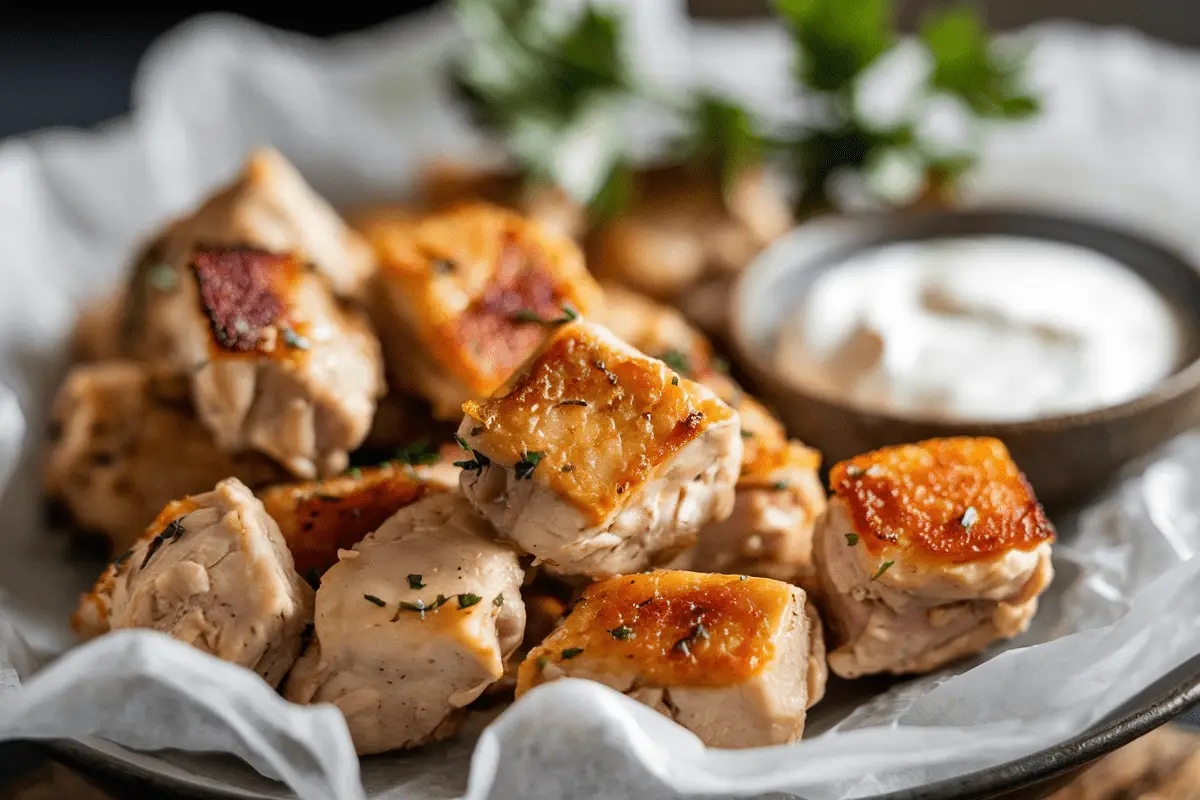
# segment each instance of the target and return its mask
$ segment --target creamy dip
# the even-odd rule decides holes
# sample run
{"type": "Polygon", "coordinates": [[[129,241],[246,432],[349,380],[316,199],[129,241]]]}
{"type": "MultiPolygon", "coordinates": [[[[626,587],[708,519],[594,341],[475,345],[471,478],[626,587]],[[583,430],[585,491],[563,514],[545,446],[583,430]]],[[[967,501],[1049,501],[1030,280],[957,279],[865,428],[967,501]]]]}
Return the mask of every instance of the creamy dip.
{"type": "Polygon", "coordinates": [[[793,319],[781,329],[774,364],[785,379],[839,394],[863,406],[948,418],[1010,421],[1100,408],[1139,396],[1176,369],[1186,355],[1190,334],[1166,299],[1138,275],[1111,258],[1090,249],[1038,239],[999,236],[897,243],[862,252],[817,278],[793,319]]]}

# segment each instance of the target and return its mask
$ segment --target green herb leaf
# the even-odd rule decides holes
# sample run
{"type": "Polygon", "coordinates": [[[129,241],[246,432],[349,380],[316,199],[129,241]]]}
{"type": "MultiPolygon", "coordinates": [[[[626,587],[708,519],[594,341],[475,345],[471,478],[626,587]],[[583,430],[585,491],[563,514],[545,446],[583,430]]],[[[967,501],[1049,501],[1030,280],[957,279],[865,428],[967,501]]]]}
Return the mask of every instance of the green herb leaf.
{"type": "Polygon", "coordinates": [[[895,562],[890,560],[884,562],[872,576],[870,580],[875,581],[885,573],[895,562]]]}
{"type": "Polygon", "coordinates": [[[674,386],[678,386],[679,384],[679,380],[678,376],[673,376],[671,380],[671,384],[674,386]]]}
{"type": "Polygon", "coordinates": [[[634,638],[635,634],[632,628],[624,625],[621,625],[609,631],[613,638],[620,640],[626,640],[632,638],[634,638]]]}
{"type": "Polygon", "coordinates": [[[859,535],[855,533],[849,533],[845,535],[846,541],[848,546],[854,546],[858,543],[859,539],[859,535]]]}
{"type": "Polygon", "coordinates": [[[562,660],[568,660],[578,656],[583,652],[583,648],[575,647],[564,649],[561,653],[562,660]]]}
{"type": "Polygon", "coordinates": [[[428,438],[423,438],[399,450],[393,460],[402,463],[410,465],[430,465],[438,463],[439,457],[436,448],[432,448],[428,438]]]}
{"type": "Polygon", "coordinates": [[[493,605],[498,608],[503,606],[504,602],[504,598],[502,592],[495,597],[493,601],[493,605]]]}
{"type": "Polygon", "coordinates": [[[457,443],[461,449],[465,451],[470,452],[472,448],[462,436],[455,434],[454,438],[457,443]]]}
{"type": "Polygon", "coordinates": [[[542,458],[543,453],[536,451],[527,451],[521,460],[514,465],[514,471],[515,475],[518,480],[530,479],[536,466],[542,458]]]}
{"type": "Polygon", "coordinates": [[[538,670],[541,671],[549,664],[550,660],[548,656],[543,655],[537,658],[536,663],[538,670]]]}
{"type": "Polygon", "coordinates": [[[844,88],[891,46],[895,38],[892,0],[775,0],[775,7],[789,28],[798,48],[794,64],[794,73],[798,82],[821,91],[837,91],[844,88]]]}
{"type": "Polygon", "coordinates": [[[471,593],[462,593],[457,596],[459,609],[465,609],[477,604],[482,600],[481,596],[471,593]]]}
{"type": "Polygon", "coordinates": [[[376,596],[369,594],[364,594],[363,596],[365,600],[379,607],[384,607],[387,605],[385,601],[376,596]]]}
{"type": "Polygon", "coordinates": [[[558,407],[567,406],[574,406],[587,407],[588,405],[587,401],[581,400],[576,400],[566,400],[562,401],[557,404],[558,407]]]}
{"type": "Polygon", "coordinates": [[[472,460],[460,461],[453,462],[455,466],[459,467],[466,471],[480,471],[491,464],[490,459],[476,450],[472,449],[471,451],[474,457],[472,460]]]}
{"type": "Polygon", "coordinates": [[[410,588],[415,590],[425,588],[425,584],[423,582],[423,576],[420,574],[407,574],[407,581],[410,588]]]}
{"type": "Polygon", "coordinates": [[[664,352],[660,357],[661,361],[674,371],[686,377],[691,374],[690,365],[686,356],[677,350],[671,349],[664,352]]]}

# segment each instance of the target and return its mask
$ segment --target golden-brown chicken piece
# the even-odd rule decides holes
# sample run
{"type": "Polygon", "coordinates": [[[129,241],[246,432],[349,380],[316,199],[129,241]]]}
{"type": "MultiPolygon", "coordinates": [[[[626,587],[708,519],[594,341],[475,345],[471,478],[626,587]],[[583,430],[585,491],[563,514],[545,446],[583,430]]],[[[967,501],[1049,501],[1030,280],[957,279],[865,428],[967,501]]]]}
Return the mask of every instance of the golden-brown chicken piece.
{"type": "Polygon", "coordinates": [[[659,299],[681,304],[685,314],[709,333],[722,332],[726,302],[708,303],[691,301],[690,294],[700,292],[727,300],[729,282],[765,246],[791,228],[792,218],[786,197],[761,170],[746,171],[729,191],[723,191],[716,176],[684,167],[657,168],[638,173],[631,208],[595,232],[588,243],[589,263],[601,279],[623,284],[659,299]]]}
{"type": "Polygon", "coordinates": [[[106,569],[91,593],[83,596],[72,624],[85,637],[123,628],[147,628],[160,631],[206,652],[259,673],[271,686],[277,686],[301,652],[302,634],[313,613],[313,591],[294,570],[291,556],[277,527],[247,487],[235,479],[227,479],[210,491],[169,503],[146,530],[145,535],[106,569]]]}
{"type": "Polygon", "coordinates": [[[163,345],[156,359],[158,367],[190,375],[191,392],[198,416],[224,450],[252,449],[267,454],[301,479],[339,472],[346,467],[348,452],[360,444],[370,429],[376,401],[384,392],[379,344],[364,316],[335,299],[324,280],[293,255],[241,247],[226,249],[196,249],[174,267],[175,283],[150,289],[144,313],[151,340],[163,345]]]}
{"type": "Polygon", "coordinates": [[[458,492],[431,495],[401,510],[342,556],[325,575],[317,592],[314,638],[289,676],[284,691],[286,698],[299,703],[333,702],[343,713],[358,753],[365,754],[415,746],[452,735],[462,721],[467,706],[503,675],[505,662],[521,642],[525,616],[520,587],[524,576],[512,548],[493,540],[491,530],[458,492]]]}
{"type": "Polygon", "coordinates": [[[565,622],[527,656],[519,671],[517,697],[542,683],[566,677],[591,679],[607,685],[659,711],[693,732],[708,746],[728,748],[761,746],[796,741],[802,735],[807,709],[823,696],[826,677],[822,629],[802,589],[769,579],[678,571],[658,571],[611,578],[588,586],[565,622]]]}
{"type": "Polygon", "coordinates": [[[53,406],[49,448],[44,475],[47,496],[63,503],[75,521],[83,528],[106,535],[115,553],[128,549],[141,534],[146,524],[172,499],[206,490],[225,477],[236,476],[253,488],[284,479],[284,471],[265,457],[254,453],[233,454],[219,449],[185,401],[162,396],[144,365],[129,361],[110,361],[74,367],[60,388],[53,406]]]}
{"type": "Polygon", "coordinates": [[[585,270],[580,252],[570,240],[548,234],[535,223],[494,205],[470,204],[383,231],[376,230],[375,242],[381,261],[374,307],[392,381],[430,399],[438,418],[456,418],[464,400],[491,395],[537,350],[554,325],[588,312],[598,301],[599,289],[585,270]]]}
{"type": "Polygon", "coordinates": [[[1024,630],[1037,609],[1037,597],[1052,581],[1051,548],[1055,533],[1026,481],[1000,441],[988,438],[950,438],[880,449],[834,465],[830,478],[834,496],[818,530],[814,548],[824,610],[836,647],[829,655],[829,667],[843,678],[883,672],[899,674],[929,671],[1024,630]]]}
{"type": "Polygon", "coordinates": [[[451,485],[424,474],[424,468],[389,463],[378,467],[356,468],[344,475],[315,482],[286,484],[272,487],[259,493],[266,511],[278,524],[301,575],[321,574],[338,561],[338,549],[348,549],[402,508],[433,492],[457,489],[457,480],[451,485]]]}
{"type": "Polygon", "coordinates": [[[536,222],[552,233],[578,239],[584,234],[587,226],[586,210],[572,200],[560,187],[528,184],[514,171],[494,169],[447,160],[435,160],[424,167],[419,177],[419,198],[430,209],[446,208],[467,201],[483,201],[510,208],[536,222]]]}
{"type": "Polygon", "coordinates": [[[497,530],[560,574],[603,576],[642,569],[665,560],[690,544],[700,526],[729,514],[742,446],[736,414],[707,388],[679,376],[661,362],[645,356],[597,325],[580,322],[562,326],[505,392],[483,402],[468,401],[459,434],[474,454],[460,479],[464,493],[497,530]]]}
{"type": "Polygon", "coordinates": [[[246,247],[294,255],[304,266],[310,266],[325,279],[339,296],[360,298],[375,268],[375,256],[370,244],[358,233],[350,229],[329,204],[310,187],[293,165],[275,150],[264,148],[250,153],[240,174],[229,184],[212,195],[193,213],[170,226],[161,245],[162,254],[167,264],[188,259],[196,248],[225,248],[246,247]]]}
{"type": "Polygon", "coordinates": [[[742,463],[734,509],[729,518],[708,524],[697,536],[696,545],[673,562],[671,566],[709,572],[740,573],[785,580],[809,587],[815,574],[811,554],[813,528],[826,506],[825,492],[819,477],[820,455],[796,440],[789,440],[780,421],[717,368],[709,340],[687,322],[679,312],[635,292],[610,284],[604,284],[604,302],[593,318],[628,343],[702,383],[739,412],[743,445],[742,463]]]}

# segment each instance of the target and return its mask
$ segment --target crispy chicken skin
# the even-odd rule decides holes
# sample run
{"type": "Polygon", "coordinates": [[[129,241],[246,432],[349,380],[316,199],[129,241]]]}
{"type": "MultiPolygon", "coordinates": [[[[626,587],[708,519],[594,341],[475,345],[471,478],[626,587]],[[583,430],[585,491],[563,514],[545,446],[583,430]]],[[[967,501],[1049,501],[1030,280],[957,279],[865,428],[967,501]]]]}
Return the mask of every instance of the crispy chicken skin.
{"type": "Polygon", "coordinates": [[[1051,549],[1054,531],[1028,485],[1001,442],[987,438],[951,438],[881,449],[835,465],[830,476],[834,497],[816,535],[815,555],[826,619],[837,647],[829,654],[830,669],[846,678],[882,672],[897,674],[925,672],[1024,631],[1036,610],[1038,596],[1052,580],[1051,549]]]}
{"type": "Polygon", "coordinates": [[[478,203],[459,206],[409,224],[375,230],[373,240],[381,260],[373,306],[392,381],[429,399],[438,418],[456,419],[464,400],[491,395],[537,350],[556,321],[588,312],[599,300],[599,289],[585,269],[580,251],[571,240],[550,234],[535,223],[504,209],[478,203]]]}
{"type": "Polygon", "coordinates": [[[629,210],[595,232],[588,243],[589,263],[601,279],[620,283],[658,299],[678,301],[709,279],[728,279],[741,270],[766,245],[791,228],[792,218],[785,195],[759,170],[746,171],[729,191],[723,192],[717,177],[683,167],[666,167],[639,172],[634,189],[634,201],[629,210]]]}
{"type": "Polygon", "coordinates": [[[241,173],[229,184],[210,197],[192,214],[169,228],[162,246],[167,262],[186,259],[199,247],[216,248],[250,247],[274,252],[291,253],[322,276],[339,296],[360,298],[375,268],[375,256],[370,244],[358,233],[350,229],[329,204],[310,187],[293,165],[275,150],[265,148],[251,152],[241,173]]]}
{"type": "Polygon", "coordinates": [[[63,503],[78,526],[107,536],[114,552],[122,552],[134,543],[146,525],[170,500],[206,490],[224,477],[235,476],[254,487],[282,480],[286,473],[266,457],[253,453],[232,454],[219,449],[185,401],[162,396],[145,366],[131,361],[107,361],[73,367],[59,391],[52,409],[49,448],[44,468],[46,495],[63,503]]]}
{"type": "Polygon", "coordinates": [[[287,484],[271,487],[259,494],[266,510],[276,522],[293,555],[296,570],[307,578],[314,570],[318,576],[338,561],[338,550],[351,547],[401,509],[429,494],[450,488],[444,482],[425,478],[419,469],[392,464],[377,467],[356,469],[347,474],[321,481],[287,484]]]}
{"type": "Polygon", "coordinates": [[[378,342],[364,316],[335,299],[324,280],[292,255],[240,247],[229,249],[196,249],[176,268],[174,283],[150,289],[146,310],[148,326],[165,349],[159,356],[175,371],[190,375],[191,392],[199,417],[224,450],[252,449],[269,455],[296,476],[307,479],[341,471],[347,465],[347,453],[362,443],[370,428],[377,398],[383,394],[382,363],[378,342]]]}
{"type": "Polygon", "coordinates": [[[659,711],[695,733],[707,746],[741,748],[793,742],[801,738],[807,709],[823,695],[826,676],[821,626],[801,589],[776,580],[673,570],[613,577],[588,586],[564,623],[528,655],[519,668],[517,697],[542,683],[567,677],[599,681],[659,711]]]}
{"type": "Polygon", "coordinates": [[[323,577],[317,593],[314,638],[288,678],[284,692],[287,699],[301,703],[331,702],[342,710],[359,754],[413,747],[455,733],[468,705],[504,674],[505,662],[521,642],[526,615],[519,590],[524,576],[513,550],[491,539],[491,530],[459,493],[433,494],[403,509],[350,550],[323,577]]]}
{"type": "Polygon", "coordinates": [[[710,523],[698,535],[695,547],[680,556],[671,566],[707,571],[746,574],[790,581],[809,588],[815,575],[812,563],[812,539],[814,526],[827,504],[819,473],[820,455],[797,440],[789,440],[780,421],[715,367],[711,343],[676,310],[615,284],[604,284],[604,303],[592,318],[641,351],[662,360],[712,389],[719,397],[739,412],[743,445],[742,464],[733,512],[728,518],[710,523]]]}
{"type": "Polygon", "coordinates": [[[501,394],[483,402],[467,401],[458,434],[474,453],[460,479],[464,493],[499,532],[559,574],[600,577],[638,570],[663,562],[691,544],[700,526],[729,515],[742,447],[737,415],[705,387],[680,377],[661,362],[643,355],[598,325],[580,322],[561,326],[543,349],[501,394]]]}
{"type": "Polygon", "coordinates": [[[77,632],[88,637],[123,628],[151,628],[223,659],[251,669],[276,687],[300,654],[302,634],[312,616],[313,591],[294,570],[291,556],[276,525],[244,483],[228,478],[211,491],[168,504],[138,542],[105,570],[91,593],[83,596],[73,622],[77,632]]]}

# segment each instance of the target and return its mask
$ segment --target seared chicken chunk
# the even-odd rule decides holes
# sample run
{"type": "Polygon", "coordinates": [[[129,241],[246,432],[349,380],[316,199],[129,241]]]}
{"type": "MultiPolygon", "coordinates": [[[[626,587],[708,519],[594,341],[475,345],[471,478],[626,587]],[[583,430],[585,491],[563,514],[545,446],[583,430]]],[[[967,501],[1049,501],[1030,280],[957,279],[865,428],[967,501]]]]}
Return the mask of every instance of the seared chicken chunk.
{"type": "Polygon", "coordinates": [[[108,361],[72,368],[53,405],[49,449],[44,476],[47,496],[64,504],[78,526],[107,536],[114,552],[125,551],[140,537],[145,526],[170,500],[207,489],[222,479],[234,475],[253,487],[283,480],[285,472],[266,457],[252,453],[235,454],[220,450],[185,402],[162,396],[143,365],[128,361],[108,361]]]}
{"type": "Polygon", "coordinates": [[[629,210],[598,230],[589,243],[589,263],[602,279],[623,284],[660,300],[685,301],[689,293],[717,280],[726,284],[766,245],[790,229],[792,220],[785,195],[760,170],[746,171],[729,191],[723,191],[716,177],[683,167],[666,167],[639,173],[634,188],[634,202],[629,210]]]}
{"type": "Polygon", "coordinates": [[[315,571],[318,576],[338,561],[338,550],[350,548],[400,510],[430,493],[452,488],[442,481],[425,479],[415,468],[386,463],[380,467],[353,469],[347,474],[317,482],[288,484],[272,487],[260,493],[266,511],[277,523],[293,555],[297,572],[307,577],[315,571]]]}
{"type": "Polygon", "coordinates": [[[317,594],[314,638],[286,682],[285,697],[299,703],[331,702],[342,709],[358,753],[365,754],[415,746],[454,734],[469,704],[504,674],[504,663],[521,642],[525,613],[520,593],[523,574],[513,550],[491,539],[491,531],[459,493],[433,494],[405,508],[348,551],[324,576],[317,594]]]}
{"type": "Polygon", "coordinates": [[[377,233],[374,240],[381,258],[375,313],[392,381],[430,399],[438,418],[456,419],[465,400],[491,395],[538,349],[554,325],[588,312],[598,300],[599,289],[587,273],[580,252],[570,240],[548,234],[535,223],[498,207],[471,204],[377,233]]]}
{"type": "Polygon", "coordinates": [[[93,636],[121,628],[148,628],[162,632],[199,649],[257,672],[272,686],[278,685],[300,653],[302,635],[313,613],[313,591],[295,571],[289,551],[277,527],[247,487],[235,479],[227,479],[211,491],[168,504],[139,541],[106,569],[91,593],[83,597],[73,623],[82,635],[93,636]]]}
{"type": "Polygon", "coordinates": [[[167,263],[188,259],[197,248],[227,248],[246,247],[294,255],[302,263],[318,272],[339,296],[360,298],[375,268],[375,256],[369,243],[358,233],[350,229],[329,204],[310,187],[292,164],[273,149],[259,149],[249,156],[241,173],[234,181],[207,199],[193,214],[171,226],[162,245],[167,263]]]}
{"type": "Polygon", "coordinates": [[[572,199],[558,186],[529,184],[516,172],[492,169],[450,161],[436,160],[426,166],[419,178],[419,197],[429,208],[444,208],[467,201],[480,200],[513,209],[556,234],[577,239],[584,234],[587,224],[586,210],[572,199]]]}
{"type": "Polygon", "coordinates": [[[197,414],[224,450],[252,449],[267,454],[301,479],[339,472],[346,467],[348,451],[358,446],[369,432],[377,398],[384,392],[380,347],[364,316],[335,300],[324,280],[292,255],[245,248],[194,250],[175,271],[176,281],[167,291],[153,290],[146,309],[148,324],[165,347],[164,357],[174,369],[188,373],[197,414]]]}
{"type": "Polygon", "coordinates": [[[700,526],[729,515],[742,447],[737,415],[707,388],[679,376],[661,362],[648,358],[595,324],[575,323],[562,326],[504,393],[483,402],[467,401],[459,435],[474,452],[474,461],[466,461],[460,484],[470,501],[505,536],[557,573],[599,577],[640,570],[666,560],[691,544],[700,526]]]}
{"type": "Polygon", "coordinates": [[[519,670],[517,697],[542,683],[566,677],[597,680],[657,710],[695,733],[708,746],[727,748],[755,747],[796,741],[802,736],[807,708],[823,696],[826,676],[821,625],[802,590],[779,581],[742,576],[705,574],[682,571],[659,571],[611,578],[589,586],[562,625],[526,657],[519,670]]]}
{"type": "Polygon", "coordinates": [[[816,535],[815,555],[826,619],[837,647],[829,655],[829,667],[842,678],[885,672],[896,674],[926,672],[1024,630],[1037,609],[1037,598],[1052,580],[1051,549],[1055,533],[1027,483],[1001,442],[987,438],[954,438],[886,448],[835,465],[829,478],[835,495],[816,535]]]}
{"type": "Polygon", "coordinates": [[[671,566],[709,572],[739,573],[785,580],[809,587],[815,574],[811,554],[813,529],[826,504],[825,493],[818,474],[820,455],[796,440],[788,440],[781,422],[716,367],[708,339],[692,327],[676,310],[627,289],[605,283],[603,306],[591,319],[608,327],[619,338],[704,384],[740,413],[743,448],[742,462],[733,512],[728,518],[710,523],[699,533],[695,546],[673,562],[671,566]]]}

